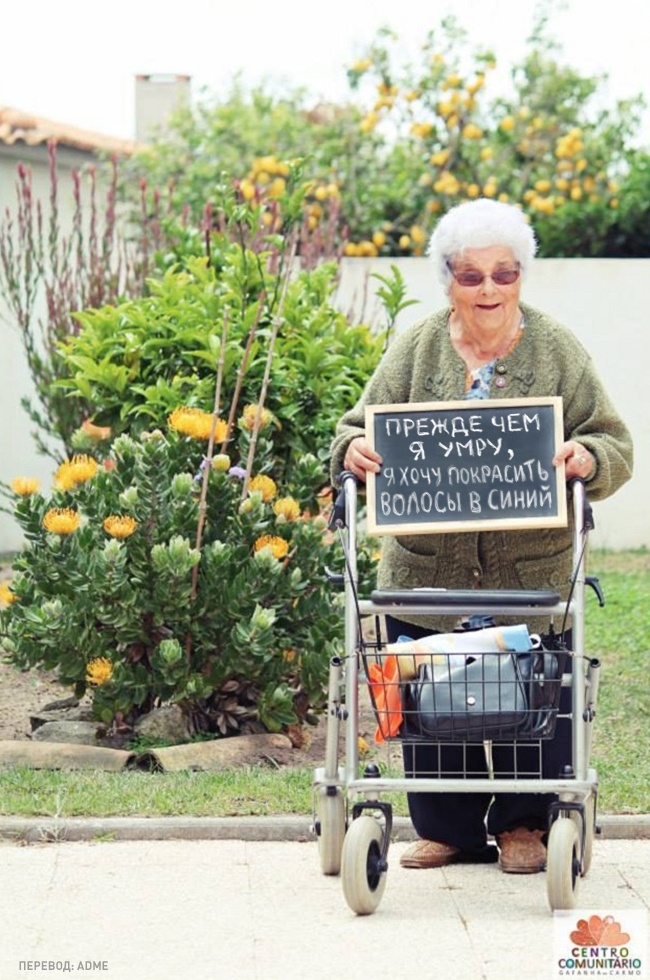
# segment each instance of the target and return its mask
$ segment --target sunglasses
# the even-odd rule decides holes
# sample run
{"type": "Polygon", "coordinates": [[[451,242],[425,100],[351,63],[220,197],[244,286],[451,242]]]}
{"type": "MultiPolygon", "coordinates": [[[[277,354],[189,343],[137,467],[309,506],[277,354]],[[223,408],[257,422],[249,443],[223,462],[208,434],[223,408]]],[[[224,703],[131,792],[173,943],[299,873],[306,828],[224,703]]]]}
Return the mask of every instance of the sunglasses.
{"type": "MultiPolygon", "coordinates": [[[[447,263],[448,268],[454,278],[459,285],[465,287],[478,287],[483,284],[484,279],[488,277],[477,270],[468,270],[457,272],[454,270],[450,263],[447,263]]],[[[498,269],[488,275],[496,285],[501,286],[513,285],[520,278],[520,266],[514,269],[498,269]]]]}

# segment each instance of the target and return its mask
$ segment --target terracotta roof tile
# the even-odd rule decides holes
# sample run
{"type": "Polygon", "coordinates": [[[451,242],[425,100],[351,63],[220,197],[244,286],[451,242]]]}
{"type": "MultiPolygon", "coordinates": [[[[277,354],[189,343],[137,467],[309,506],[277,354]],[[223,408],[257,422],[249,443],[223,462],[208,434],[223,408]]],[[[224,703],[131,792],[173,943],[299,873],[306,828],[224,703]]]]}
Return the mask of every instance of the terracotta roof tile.
{"type": "Polygon", "coordinates": [[[0,143],[11,144],[23,143],[29,146],[34,146],[54,140],[57,144],[91,152],[101,151],[116,154],[129,156],[146,148],[146,144],[133,140],[129,140],[113,137],[28,114],[18,109],[7,106],[0,106],[0,143]]]}

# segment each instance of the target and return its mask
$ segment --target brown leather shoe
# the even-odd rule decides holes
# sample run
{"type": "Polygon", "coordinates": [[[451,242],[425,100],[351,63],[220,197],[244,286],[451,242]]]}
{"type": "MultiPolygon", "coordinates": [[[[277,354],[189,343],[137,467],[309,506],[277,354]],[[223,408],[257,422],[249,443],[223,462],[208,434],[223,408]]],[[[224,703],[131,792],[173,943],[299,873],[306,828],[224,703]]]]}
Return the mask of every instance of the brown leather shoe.
{"type": "Polygon", "coordinates": [[[498,836],[497,841],[500,850],[499,866],[503,872],[510,873],[528,874],[544,871],[546,864],[546,849],[542,841],[545,832],[541,830],[531,830],[522,827],[507,831],[498,836]]]}
{"type": "Polygon", "coordinates": [[[453,863],[459,859],[462,853],[460,848],[441,842],[420,839],[413,844],[403,853],[400,859],[401,867],[421,869],[441,867],[453,863]]]}

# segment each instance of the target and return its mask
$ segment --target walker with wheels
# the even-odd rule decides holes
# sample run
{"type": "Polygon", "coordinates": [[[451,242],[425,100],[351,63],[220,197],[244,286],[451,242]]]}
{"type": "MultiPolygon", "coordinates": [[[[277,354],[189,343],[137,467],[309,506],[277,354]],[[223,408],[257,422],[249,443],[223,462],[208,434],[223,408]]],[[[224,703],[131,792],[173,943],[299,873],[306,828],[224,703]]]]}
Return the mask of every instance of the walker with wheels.
{"type": "MultiPolygon", "coordinates": [[[[584,613],[586,586],[590,586],[605,605],[598,581],[585,575],[587,540],[594,523],[582,480],[570,481],[574,522],[572,586],[568,600],[551,590],[376,590],[367,598],[357,594],[357,479],[344,471],[329,525],[338,531],[345,556],[345,570],[338,579],[344,590],[344,651],[330,662],[324,767],[315,769],[313,788],[314,826],[322,874],[341,877],[344,897],[351,911],[362,916],[378,909],[386,885],[393,818],[390,793],[535,793],[554,794],[548,810],[547,863],[547,897],[551,911],[574,908],[579,880],[589,871],[596,825],[597,774],[589,765],[600,661],[585,654],[584,613]],[[381,637],[381,616],[402,616],[407,608],[410,616],[453,616],[474,623],[501,616],[541,625],[525,654],[488,650],[470,655],[424,651],[403,660],[381,637]],[[419,746],[459,745],[482,745],[486,760],[485,774],[462,771],[450,775],[432,770],[409,777],[405,770],[385,773],[378,764],[362,765],[359,750],[359,694],[367,683],[382,740],[418,751],[419,746]],[[542,744],[553,736],[558,719],[571,726],[571,759],[553,776],[542,771],[542,744]],[[494,748],[502,744],[522,746],[531,763],[496,773],[490,763],[494,748]],[[388,679],[388,659],[392,665],[413,662],[408,678],[396,672],[388,679]],[[375,631],[362,629],[374,617],[375,631]],[[460,662],[462,681],[452,662],[460,662]],[[571,619],[571,630],[565,634],[564,625],[571,619]]],[[[473,650],[487,633],[480,629],[472,634],[473,650]]]]}

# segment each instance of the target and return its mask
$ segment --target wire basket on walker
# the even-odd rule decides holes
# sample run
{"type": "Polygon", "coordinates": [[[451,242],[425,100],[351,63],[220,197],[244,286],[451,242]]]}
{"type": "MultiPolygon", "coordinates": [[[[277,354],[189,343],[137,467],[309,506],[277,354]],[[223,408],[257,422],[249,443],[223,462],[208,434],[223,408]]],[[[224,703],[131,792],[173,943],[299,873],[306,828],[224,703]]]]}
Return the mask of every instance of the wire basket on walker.
{"type": "Polygon", "coordinates": [[[322,874],[341,875],[345,900],[355,914],[374,913],[383,896],[388,870],[387,856],[392,832],[392,805],[384,798],[394,792],[548,793],[554,796],[548,812],[547,895],[551,910],[574,907],[578,882],[589,870],[596,824],[597,777],[593,769],[588,768],[600,662],[584,655],[584,585],[591,585],[604,605],[597,580],[585,578],[584,569],[587,532],[593,525],[582,482],[572,484],[574,515],[574,567],[571,596],[565,602],[553,590],[377,590],[366,600],[356,592],[356,535],[357,483],[350,473],[341,475],[341,493],[330,522],[339,529],[345,552],[345,654],[330,663],[325,764],[314,773],[314,820],[322,874]],[[360,771],[358,744],[360,684],[367,684],[376,723],[376,742],[395,743],[418,760],[417,770],[389,778],[375,763],[360,771]],[[465,615],[488,624],[496,615],[523,620],[520,624],[467,629],[386,643],[381,636],[381,615],[405,616],[406,609],[412,615],[465,615]],[[554,736],[558,722],[571,726],[571,763],[550,775],[544,771],[543,746],[554,736]],[[468,764],[469,748],[479,746],[485,761],[474,771],[468,764]],[[449,751],[443,768],[440,753],[453,745],[458,771],[449,771],[449,751]],[[376,616],[376,628],[371,639],[365,638],[361,620],[376,616]],[[553,631],[556,617],[563,625],[571,615],[572,629],[553,631]],[[513,751],[499,753],[500,765],[494,768],[495,748],[508,745],[513,751]],[[543,620],[539,632],[528,632],[530,620],[543,620]],[[342,759],[338,747],[343,736],[346,745],[342,759]]]}

